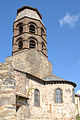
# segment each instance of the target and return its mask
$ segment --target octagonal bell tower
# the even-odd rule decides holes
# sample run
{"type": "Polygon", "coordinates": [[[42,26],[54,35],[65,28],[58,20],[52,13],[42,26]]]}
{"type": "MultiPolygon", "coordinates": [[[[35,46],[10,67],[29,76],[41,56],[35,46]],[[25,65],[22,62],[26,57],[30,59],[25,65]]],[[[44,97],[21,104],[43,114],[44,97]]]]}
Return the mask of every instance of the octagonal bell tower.
{"type": "Polygon", "coordinates": [[[27,6],[25,6],[17,10],[17,15],[16,19],[14,23],[13,32],[14,32],[13,41],[13,55],[26,51],[27,51],[31,49],[35,49],[41,53],[45,56],[47,57],[47,48],[46,33],[46,29],[43,23],[42,22],[42,17],[38,10],[35,8],[34,8],[27,6]]]}

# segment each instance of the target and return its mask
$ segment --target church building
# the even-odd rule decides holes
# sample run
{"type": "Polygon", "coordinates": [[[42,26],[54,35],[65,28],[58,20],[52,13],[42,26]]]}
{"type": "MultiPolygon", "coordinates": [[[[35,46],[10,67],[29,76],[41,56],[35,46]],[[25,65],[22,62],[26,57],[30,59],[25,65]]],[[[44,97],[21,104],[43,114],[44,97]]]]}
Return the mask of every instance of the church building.
{"type": "Polygon", "coordinates": [[[6,58],[5,63],[1,63],[0,66],[0,120],[76,120],[75,103],[75,94],[74,90],[76,86],[74,82],[63,79],[53,74],[52,73],[52,64],[48,61],[47,48],[46,29],[42,21],[42,16],[36,8],[34,8],[27,6],[25,6],[17,10],[17,16],[14,22],[13,27],[13,31],[14,33],[12,46],[13,44],[13,49],[12,56],[6,58]]]}

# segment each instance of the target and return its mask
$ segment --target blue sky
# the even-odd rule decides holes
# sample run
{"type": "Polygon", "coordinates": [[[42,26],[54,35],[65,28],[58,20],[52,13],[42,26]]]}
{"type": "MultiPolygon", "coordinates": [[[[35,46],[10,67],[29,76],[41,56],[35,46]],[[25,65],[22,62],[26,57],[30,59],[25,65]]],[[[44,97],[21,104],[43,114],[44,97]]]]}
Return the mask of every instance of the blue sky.
{"type": "Polygon", "coordinates": [[[1,25],[0,34],[0,63],[5,62],[5,58],[12,55],[12,46],[13,28],[13,23],[16,17],[17,12],[17,9],[25,5],[30,6],[37,8],[42,15],[43,17],[43,22],[47,29],[47,40],[48,44],[47,46],[48,50],[48,54],[49,60],[53,65],[53,72],[54,74],[67,80],[69,80],[74,82],[77,84],[76,91],[77,92],[80,88],[80,0],[0,0],[0,27],[1,25]]]}

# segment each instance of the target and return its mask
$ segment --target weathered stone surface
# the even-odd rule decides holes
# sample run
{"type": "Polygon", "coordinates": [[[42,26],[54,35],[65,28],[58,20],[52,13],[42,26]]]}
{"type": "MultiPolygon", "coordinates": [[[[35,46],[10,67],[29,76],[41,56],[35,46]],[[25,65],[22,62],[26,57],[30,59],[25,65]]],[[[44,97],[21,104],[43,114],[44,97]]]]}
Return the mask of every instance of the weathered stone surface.
{"type": "Polygon", "coordinates": [[[15,91],[14,88],[15,90],[15,85],[16,83],[14,78],[13,80],[13,75],[12,74],[13,68],[9,62],[9,64],[7,63],[3,63],[5,64],[1,64],[0,69],[0,120],[16,120],[16,108],[15,106],[16,102],[16,98],[15,91]]]}
{"type": "Polygon", "coordinates": [[[8,62],[12,61],[12,64],[15,70],[16,69],[21,70],[21,71],[29,73],[40,78],[41,78],[52,73],[52,64],[48,61],[49,60],[37,51],[35,49],[27,51],[27,54],[26,51],[22,53],[16,55],[8,58],[7,57],[6,62],[8,62]]]}
{"type": "Polygon", "coordinates": [[[10,105],[8,104],[12,105],[15,105],[16,97],[15,99],[15,94],[10,94],[2,93],[4,94],[0,95],[0,106],[3,105],[10,105]]]}
{"type": "Polygon", "coordinates": [[[63,79],[60,78],[53,75],[56,79],[52,79],[52,77],[48,77],[48,79],[43,79],[42,81],[42,78],[47,76],[52,74],[52,64],[48,61],[47,54],[47,53],[46,30],[39,16],[36,11],[26,9],[19,13],[14,24],[14,29],[13,27],[14,32],[13,43],[13,56],[6,58],[6,63],[4,63],[0,64],[0,120],[75,120],[76,112],[75,108],[75,104],[73,102],[73,91],[74,85],[69,82],[65,83],[67,82],[62,83],[63,79]],[[34,90],[38,88],[40,101],[40,106],[35,106],[34,101],[34,90]],[[61,89],[62,95],[62,103],[56,103],[56,90],[57,88],[61,89]],[[36,45],[35,49],[31,49],[29,46],[29,38],[31,37],[36,38],[36,45]],[[35,34],[29,32],[29,23],[33,21],[36,27],[35,30],[35,34]],[[19,49],[19,44],[17,40],[21,37],[23,38],[23,49],[19,49]],[[23,30],[24,34],[19,34],[19,26],[16,26],[21,22],[23,25],[23,30]],[[42,47],[42,43],[44,40],[45,45],[45,49],[43,51],[42,47]],[[44,35],[41,35],[41,31],[42,27],[44,30],[44,35]],[[31,18],[21,18],[26,16],[31,18]],[[45,85],[45,81],[49,83],[45,85]],[[57,81],[54,83],[53,80],[57,81]],[[50,83],[51,80],[53,83],[50,83]],[[16,20],[21,19],[18,21],[16,20]],[[43,85],[42,83],[43,80],[43,85]]]}

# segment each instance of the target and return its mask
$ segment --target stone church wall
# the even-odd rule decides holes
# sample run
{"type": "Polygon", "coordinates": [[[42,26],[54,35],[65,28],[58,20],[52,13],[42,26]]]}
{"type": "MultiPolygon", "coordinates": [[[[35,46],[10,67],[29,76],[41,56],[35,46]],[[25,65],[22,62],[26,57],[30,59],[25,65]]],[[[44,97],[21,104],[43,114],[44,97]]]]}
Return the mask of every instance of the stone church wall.
{"type": "Polygon", "coordinates": [[[16,82],[11,72],[12,70],[11,65],[9,64],[4,63],[0,64],[0,120],[16,120],[16,101],[15,90],[15,86],[16,82]]]}
{"type": "Polygon", "coordinates": [[[29,80],[29,87],[33,87],[34,88],[32,91],[31,90],[29,104],[31,106],[29,107],[30,109],[31,116],[29,117],[34,120],[36,119],[36,120],[40,119],[38,120],[46,120],[44,119],[49,120],[70,120],[75,119],[75,105],[72,101],[72,94],[73,86],[71,85],[66,84],[64,85],[60,84],[54,85],[56,84],[50,85],[45,85],[45,86],[31,80],[29,80]],[[63,95],[63,103],[59,104],[55,103],[55,92],[56,88],[58,88],[62,89],[63,95]],[[40,94],[40,107],[38,107],[34,106],[34,90],[35,89],[37,88],[38,90],[39,88],[40,94]]]}
{"type": "Polygon", "coordinates": [[[17,69],[31,74],[40,78],[41,78],[52,73],[52,64],[48,61],[49,60],[40,53],[34,49],[26,51],[25,51],[14,56],[6,58],[6,62],[9,63],[11,62],[15,70],[16,69],[17,69]]]}
{"type": "Polygon", "coordinates": [[[72,92],[74,87],[72,85],[66,84],[56,84],[44,85],[40,83],[36,82],[36,77],[32,77],[29,75],[28,74],[17,71],[14,71],[14,75],[16,76],[15,79],[17,80],[16,83],[16,90],[21,93],[28,97],[29,99],[26,107],[24,106],[21,107],[17,113],[18,115],[18,119],[16,120],[20,120],[21,117],[22,119],[23,120],[46,120],[44,119],[49,120],[73,120],[71,119],[75,120],[75,105],[72,100],[73,99],[72,96],[73,92],[72,92]],[[62,89],[62,93],[63,103],[59,104],[55,103],[55,90],[58,88],[62,89]],[[34,106],[34,90],[37,89],[40,91],[40,106],[34,106]],[[22,113],[23,111],[26,116],[23,115],[23,118],[22,115],[24,113],[22,113]],[[29,88],[30,90],[28,93],[29,88]],[[18,84],[19,86],[19,87],[17,86],[18,84]],[[22,114],[20,114],[21,112],[22,114]]]}
{"type": "Polygon", "coordinates": [[[63,79],[60,79],[60,84],[57,78],[56,79],[51,79],[52,84],[45,79],[45,81],[41,79],[47,76],[51,76],[52,72],[52,64],[48,61],[47,54],[47,47],[46,34],[46,30],[44,26],[40,17],[40,13],[34,8],[33,8],[25,6],[19,10],[17,11],[19,12],[14,23],[14,27],[13,30],[14,34],[13,39],[13,55],[10,57],[6,58],[6,63],[4,64],[0,64],[0,119],[3,120],[75,120],[75,105],[73,102],[73,89],[75,85],[70,82],[63,81],[63,79]],[[40,100],[40,105],[36,106],[35,107],[34,100],[34,93],[35,89],[39,90],[40,100]],[[56,90],[57,88],[61,89],[62,93],[62,103],[56,103],[56,90]],[[35,31],[31,33],[29,30],[29,22],[34,22],[35,26],[35,31]],[[28,41],[30,37],[35,38],[35,46],[29,46],[34,42],[29,43],[29,41],[28,41]],[[20,32],[20,26],[18,26],[21,21],[22,23],[22,32],[20,32]],[[18,40],[20,40],[21,36],[22,37],[21,41],[21,45],[18,40]],[[46,43],[43,46],[42,42],[46,43]],[[53,80],[57,81],[53,83],[53,80]],[[42,30],[43,27],[44,33],[42,30]],[[47,82],[46,83],[46,84],[43,83],[47,82]]]}

